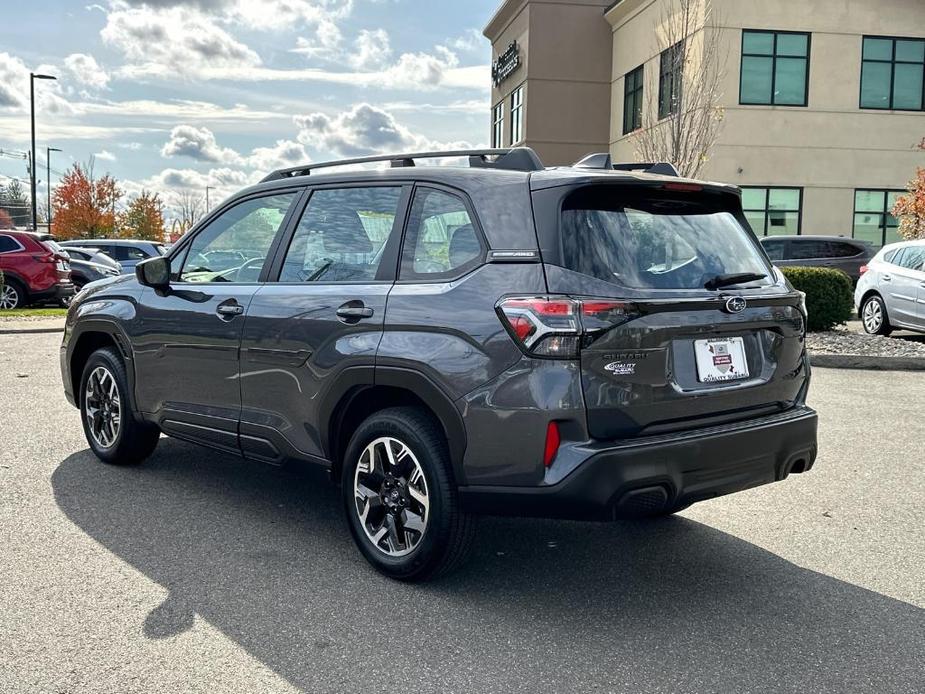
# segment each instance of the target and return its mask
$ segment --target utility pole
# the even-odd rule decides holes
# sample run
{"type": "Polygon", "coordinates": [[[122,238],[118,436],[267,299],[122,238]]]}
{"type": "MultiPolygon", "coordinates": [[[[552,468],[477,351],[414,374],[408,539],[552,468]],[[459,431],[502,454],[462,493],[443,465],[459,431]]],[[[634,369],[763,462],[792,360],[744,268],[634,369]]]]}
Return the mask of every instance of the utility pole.
{"type": "Polygon", "coordinates": [[[206,186],[205,188],[206,206],[206,214],[208,214],[210,210],[210,204],[209,191],[214,188],[210,186],[206,186]]]}
{"type": "Polygon", "coordinates": [[[50,160],[50,152],[61,152],[62,150],[58,148],[46,147],[46,166],[47,176],[46,180],[47,190],[47,219],[46,219],[49,235],[51,232],[52,216],[51,193],[51,181],[50,177],[51,173],[50,160]]]}
{"type": "Polygon", "coordinates": [[[51,75],[30,73],[30,104],[31,126],[31,158],[30,163],[32,226],[33,231],[37,231],[37,211],[36,188],[36,176],[35,172],[36,156],[35,127],[35,110],[34,83],[35,79],[54,80],[57,78],[51,75]]]}

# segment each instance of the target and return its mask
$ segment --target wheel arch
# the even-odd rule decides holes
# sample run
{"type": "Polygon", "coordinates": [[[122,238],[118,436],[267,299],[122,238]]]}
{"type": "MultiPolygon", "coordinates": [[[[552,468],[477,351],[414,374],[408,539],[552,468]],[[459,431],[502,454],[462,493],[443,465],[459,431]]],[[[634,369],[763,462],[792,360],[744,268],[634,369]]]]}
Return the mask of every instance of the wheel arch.
{"type": "Polygon", "coordinates": [[[326,401],[327,426],[323,428],[323,444],[327,457],[332,463],[332,477],[338,481],[342,464],[342,458],[352,433],[361,422],[377,411],[396,406],[412,406],[421,408],[433,417],[445,434],[456,484],[461,485],[466,483],[463,461],[466,445],[465,428],[460,414],[448,396],[426,376],[409,369],[377,367],[373,378],[373,369],[357,369],[335,393],[330,393],[326,401]]]}
{"type": "Polygon", "coordinates": [[[79,404],[80,383],[85,365],[92,354],[101,348],[113,347],[122,359],[124,365],[129,386],[129,395],[133,412],[137,411],[135,407],[134,391],[135,385],[134,371],[129,340],[115,323],[101,319],[79,324],[70,340],[68,359],[69,379],[75,399],[75,403],[79,404]]]}

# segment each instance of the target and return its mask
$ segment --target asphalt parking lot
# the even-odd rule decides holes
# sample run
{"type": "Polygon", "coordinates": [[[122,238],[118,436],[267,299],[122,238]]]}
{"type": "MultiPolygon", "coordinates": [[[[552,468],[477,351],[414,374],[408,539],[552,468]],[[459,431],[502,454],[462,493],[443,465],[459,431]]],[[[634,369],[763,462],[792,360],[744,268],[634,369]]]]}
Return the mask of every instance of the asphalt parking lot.
{"type": "Polygon", "coordinates": [[[697,505],[675,518],[642,523],[596,524],[483,518],[477,551],[464,570],[436,584],[406,587],[373,573],[355,550],[340,515],[337,495],[321,474],[267,468],[166,438],[145,465],[126,470],[100,464],[87,451],[76,411],[64,401],[57,364],[59,334],[0,336],[0,692],[702,692],[913,692],[925,688],[925,434],[925,373],[816,370],[810,403],[820,411],[820,456],[813,471],[777,484],[697,505]]]}

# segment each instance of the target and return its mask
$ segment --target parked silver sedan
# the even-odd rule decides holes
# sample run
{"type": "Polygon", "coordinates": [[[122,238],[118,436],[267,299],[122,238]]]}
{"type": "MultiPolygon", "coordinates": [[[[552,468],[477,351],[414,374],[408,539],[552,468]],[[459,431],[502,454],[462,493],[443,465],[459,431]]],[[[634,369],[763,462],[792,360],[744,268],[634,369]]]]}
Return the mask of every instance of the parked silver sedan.
{"type": "Polygon", "coordinates": [[[883,247],[868,264],[862,273],[855,291],[855,303],[865,331],[871,334],[887,335],[894,329],[905,329],[925,332],[925,239],[891,244],[883,247]]]}

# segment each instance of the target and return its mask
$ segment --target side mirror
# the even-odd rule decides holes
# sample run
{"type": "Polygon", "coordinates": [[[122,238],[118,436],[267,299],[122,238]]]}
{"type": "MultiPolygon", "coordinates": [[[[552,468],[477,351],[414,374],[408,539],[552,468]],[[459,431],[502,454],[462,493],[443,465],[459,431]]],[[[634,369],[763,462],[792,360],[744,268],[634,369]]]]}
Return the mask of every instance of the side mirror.
{"type": "Polygon", "coordinates": [[[157,289],[168,289],[171,271],[169,258],[162,256],[147,259],[138,263],[135,268],[136,277],[140,284],[157,289]]]}

